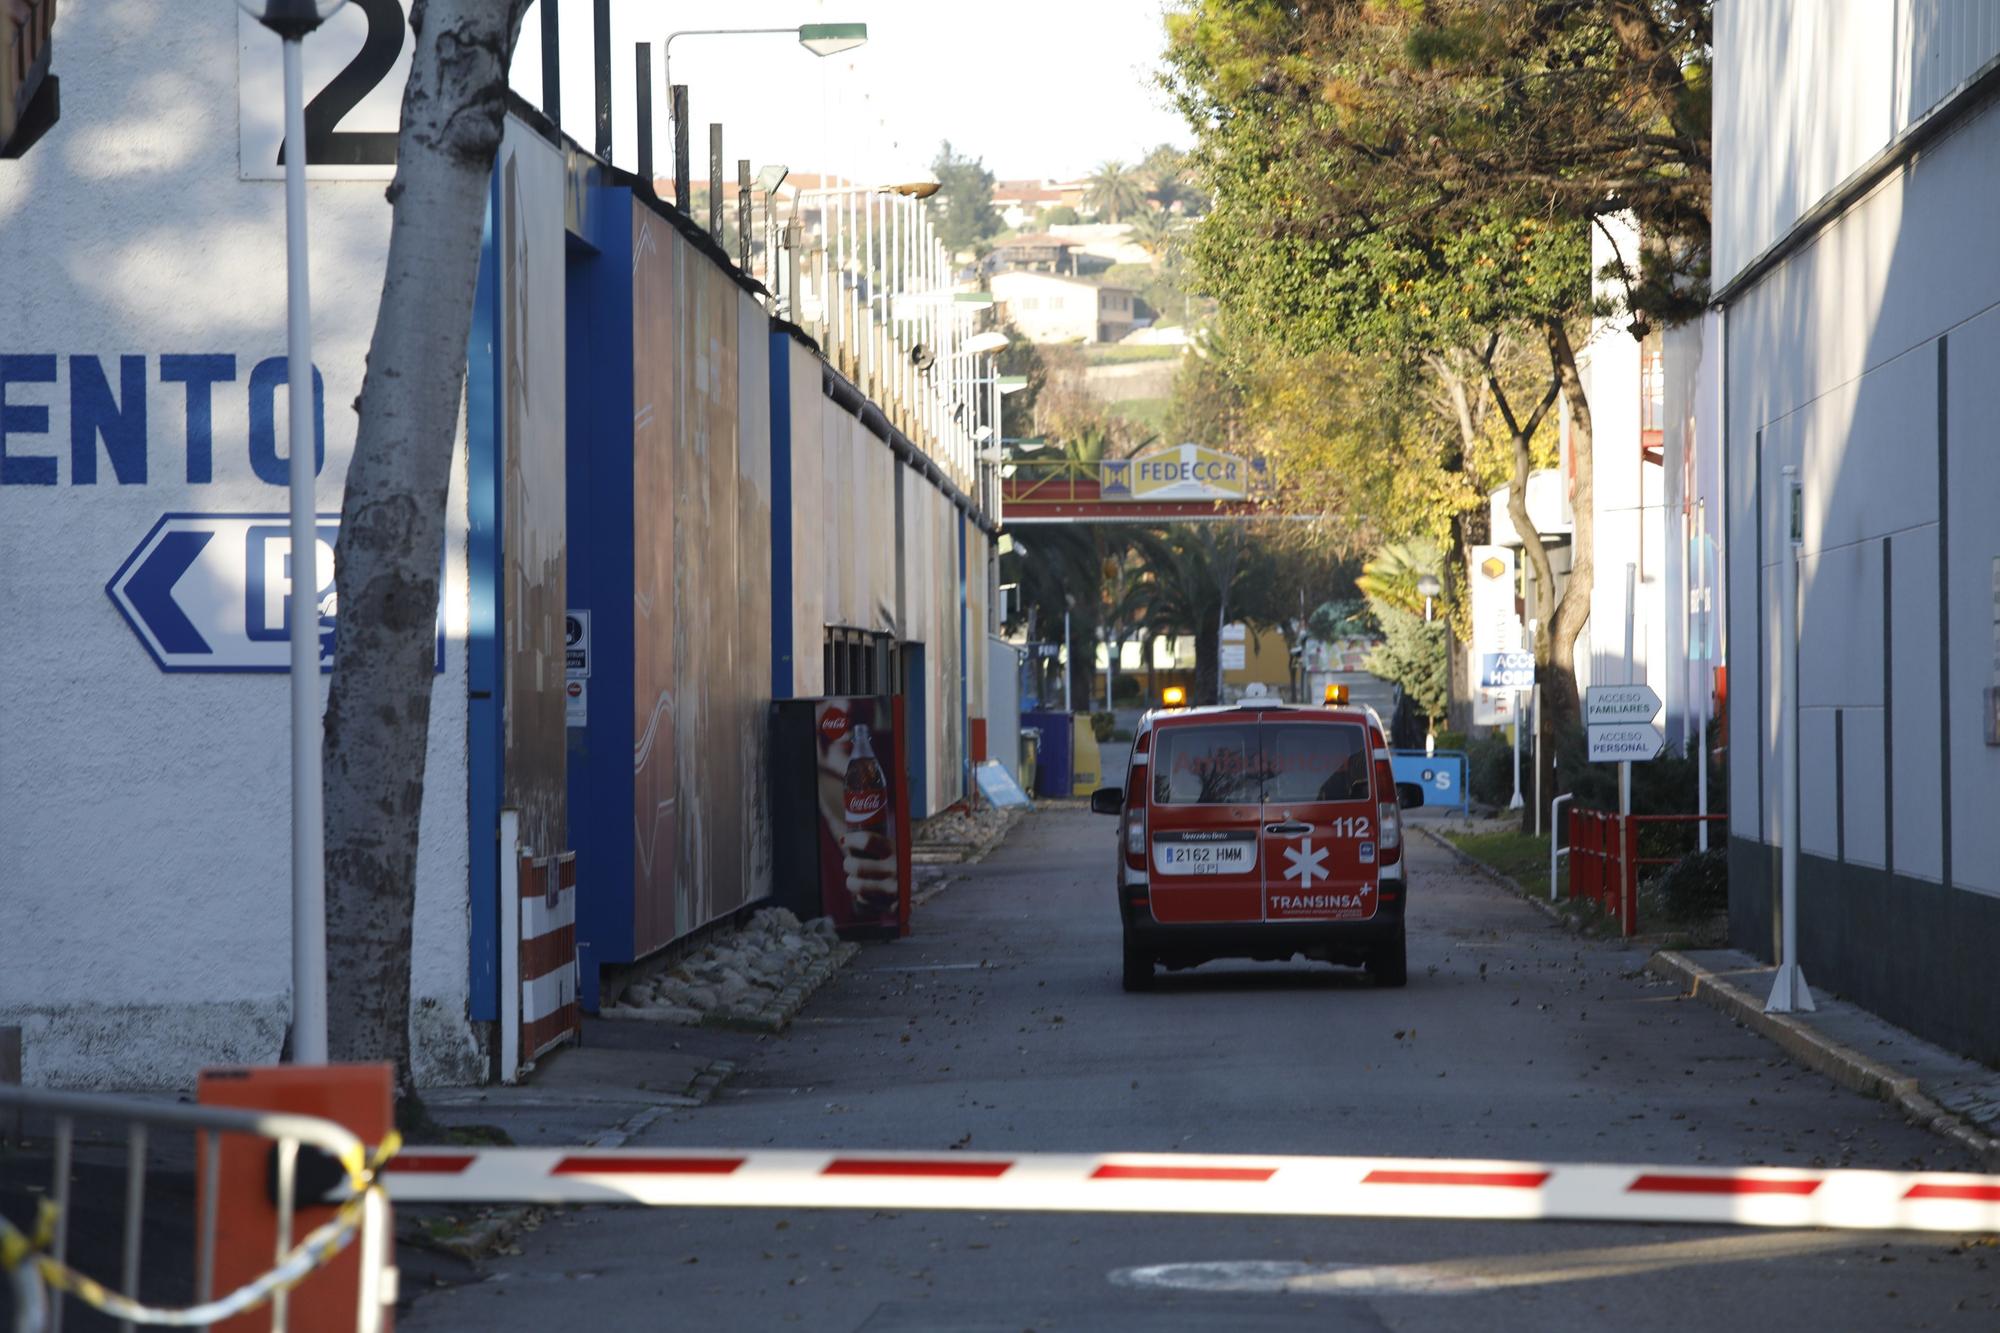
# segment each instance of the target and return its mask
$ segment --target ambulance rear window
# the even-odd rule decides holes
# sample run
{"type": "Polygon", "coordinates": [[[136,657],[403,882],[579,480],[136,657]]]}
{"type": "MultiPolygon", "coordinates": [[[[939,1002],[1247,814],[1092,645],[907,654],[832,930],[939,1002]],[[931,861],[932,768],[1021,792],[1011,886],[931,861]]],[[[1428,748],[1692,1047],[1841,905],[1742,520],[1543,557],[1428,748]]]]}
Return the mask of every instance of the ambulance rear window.
{"type": "Polygon", "coordinates": [[[1162,728],[1157,734],[1152,761],[1152,800],[1155,805],[1248,804],[1261,801],[1261,727],[1255,722],[1162,728]]]}
{"type": "Polygon", "coordinates": [[[1268,802],[1298,802],[1368,800],[1371,795],[1371,764],[1365,733],[1361,726],[1324,723],[1299,724],[1269,723],[1264,728],[1263,745],[1266,777],[1264,799],[1268,802]]]}

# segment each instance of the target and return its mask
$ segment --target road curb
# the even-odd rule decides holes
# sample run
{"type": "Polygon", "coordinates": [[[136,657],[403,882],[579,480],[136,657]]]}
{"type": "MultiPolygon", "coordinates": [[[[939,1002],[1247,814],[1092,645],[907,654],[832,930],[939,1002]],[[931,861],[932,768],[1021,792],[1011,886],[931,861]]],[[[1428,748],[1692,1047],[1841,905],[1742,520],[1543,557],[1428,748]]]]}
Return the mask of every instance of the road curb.
{"type": "Polygon", "coordinates": [[[1922,1091],[1920,1081],[1859,1053],[1794,1018],[1764,1012],[1763,1001],[1675,950],[1659,950],[1646,962],[1648,973],[1684,984],[1690,997],[1700,999],[1772,1041],[1799,1063],[1826,1076],[1842,1086],[1896,1106],[1909,1121],[1961,1147],[1989,1170],[2000,1169],[2000,1139],[1995,1139],[1950,1113],[1922,1091]]]}
{"type": "MultiPolygon", "coordinates": [[[[1032,811],[1033,807],[1016,807],[1004,811],[1006,820],[991,837],[979,844],[950,844],[968,849],[952,858],[915,862],[933,867],[948,865],[958,867],[980,863],[1004,842],[1007,837],[1032,811]]],[[[912,906],[923,906],[957,881],[958,875],[948,873],[912,897],[912,906]]]]}
{"type": "Polygon", "coordinates": [[[912,849],[912,863],[931,866],[976,864],[1003,841],[1028,813],[1028,806],[1002,809],[1003,822],[991,836],[979,842],[917,842],[912,849]]]}

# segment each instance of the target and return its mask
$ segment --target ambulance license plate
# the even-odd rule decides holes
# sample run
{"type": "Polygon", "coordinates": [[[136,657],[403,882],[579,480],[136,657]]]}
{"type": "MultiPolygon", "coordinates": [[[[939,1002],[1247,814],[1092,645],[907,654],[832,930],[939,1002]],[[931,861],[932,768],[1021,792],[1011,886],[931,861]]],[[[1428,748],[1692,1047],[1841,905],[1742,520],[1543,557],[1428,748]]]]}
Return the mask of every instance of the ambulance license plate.
{"type": "Polygon", "coordinates": [[[1153,861],[1155,872],[1165,875],[1214,875],[1246,873],[1255,870],[1257,863],[1257,837],[1255,833],[1180,831],[1158,834],[1153,841],[1153,861]]]}

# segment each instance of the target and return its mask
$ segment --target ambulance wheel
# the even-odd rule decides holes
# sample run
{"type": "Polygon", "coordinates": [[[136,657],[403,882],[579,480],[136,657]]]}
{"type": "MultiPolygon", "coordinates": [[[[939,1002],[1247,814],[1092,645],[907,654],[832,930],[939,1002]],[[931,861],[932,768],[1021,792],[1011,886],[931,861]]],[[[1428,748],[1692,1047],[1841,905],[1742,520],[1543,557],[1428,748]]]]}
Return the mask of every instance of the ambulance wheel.
{"type": "Polygon", "coordinates": [[[1122,988],[1127,992],[1147,991],[1153,988],[1155,961],[1151,953],[1138,943],[1129,929],[1125,933],[1123,947],[1122,988]]]}
{"type": "Polygon", "coordinates": [[[1401,988],[1407,984],[1407,959],[1405,930],[1400,925],[1393,939],[1373,952],[1366,963],[1366,969],[1378,988],[1401,988]]]}

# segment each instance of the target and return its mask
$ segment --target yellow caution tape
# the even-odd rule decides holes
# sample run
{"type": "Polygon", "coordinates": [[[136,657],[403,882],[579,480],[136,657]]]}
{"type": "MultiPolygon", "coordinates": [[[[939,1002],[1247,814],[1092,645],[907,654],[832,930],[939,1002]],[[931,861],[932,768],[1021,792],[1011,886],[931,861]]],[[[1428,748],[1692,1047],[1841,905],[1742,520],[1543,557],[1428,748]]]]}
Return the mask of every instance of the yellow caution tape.
{"type": "Polygon", "coordinates": [[[113,1290],[45,1254],[55,1235],[57,1211],[51,1200],[42,1200],[35,1233],[28,1237],[0,1217],[0,1272],[12,1272],[25,1262],[32,1263],[42,1282],[115,1319],[161,1327],[205,1327],[260,1307],[280,1292],[289,1291],[347,1247],[358,1231],[368,1194],[383,1194],[377,1178],[382,1167],[401,1147],[401,1136],[392,1131],[372,1154],[357,1148],[341,1158],[354,1194],[339,1205],[334,1217],[305,1236],[270,1270],[226,1296],[192,1308],[170,1309],[148,1306],[113,1290]]]}

